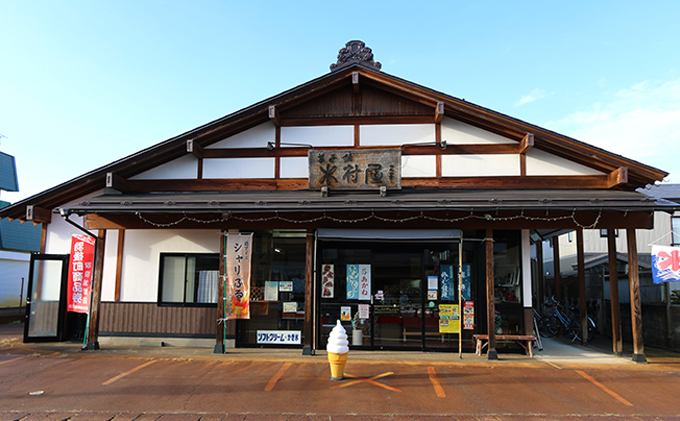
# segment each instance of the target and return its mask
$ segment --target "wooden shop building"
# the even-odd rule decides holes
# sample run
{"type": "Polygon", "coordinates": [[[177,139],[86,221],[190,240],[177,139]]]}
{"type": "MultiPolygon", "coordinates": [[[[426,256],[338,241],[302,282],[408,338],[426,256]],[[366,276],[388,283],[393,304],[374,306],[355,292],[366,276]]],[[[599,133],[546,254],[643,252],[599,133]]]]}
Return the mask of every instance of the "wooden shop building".
{"type": "MultiPolygon", "coordinates": [[[[232,347],[298,347],[308,355],[324,349],[330,328],[340,319],[359,350],[439,350],[455,352],[474,349],[473,334],[489,334],[489,358],[496,358],[496,336],[533,333],[532,301],[543,295],[542,285],[531,272],[532,243],[566,231],[575,231],[580,245],[580,271],[582,275],[583,229],[626,230],[630,256],[636,256],[635,229],[652,229],[653,212],[669,206],[635,190],[662,180],[668,173],[560,134],[385,73],[362,41],[349,41],[328,74],[87,173],[1,210],[0,217],[43,223],[41,253],[33,256],[26,341],[64,341],[82,335],[83,319],[64,310],[64,285],[72,234],[92,233],[97,238],[86,346],[93,349],[108,340],[191,341],[215,346],[216,353],[232,347]],[[221,321],[224,309],[222,273],[225,234],[251,233],[250,319],[221,321]],[[363,279],[356,287],[356,271],[363,279]]],[[[635,360],[644,361],[636,258],[630,258],[635,360]]]]}

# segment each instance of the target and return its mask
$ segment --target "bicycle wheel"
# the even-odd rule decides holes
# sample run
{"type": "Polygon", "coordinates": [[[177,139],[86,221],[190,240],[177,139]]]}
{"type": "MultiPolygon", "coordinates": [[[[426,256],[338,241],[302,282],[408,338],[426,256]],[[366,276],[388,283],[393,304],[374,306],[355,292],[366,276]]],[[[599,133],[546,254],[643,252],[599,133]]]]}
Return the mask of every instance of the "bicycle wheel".
{"type": "Polygon", "coordinates": [[[596,328],[593,320],[589,317],[588,318],[588,331],[587,342],[591,342],[594,338],[596,335],[596,328]]]}
{"type": "Polygon", "coordinates": [[[539,330],[540,334],[544,337],[554,337],[559,332],[560,328],[560,324],[558,319],[554,316],[550,316],[542,319],[539,326],[539,330]]]}

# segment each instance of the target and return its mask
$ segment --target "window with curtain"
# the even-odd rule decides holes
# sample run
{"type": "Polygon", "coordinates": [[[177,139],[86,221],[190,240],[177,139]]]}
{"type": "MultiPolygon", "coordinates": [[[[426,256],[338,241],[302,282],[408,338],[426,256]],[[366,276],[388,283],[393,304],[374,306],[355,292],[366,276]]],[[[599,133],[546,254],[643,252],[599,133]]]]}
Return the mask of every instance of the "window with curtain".
{"type": "Polygon", "coordinates": [[[217,305],[217,290],[219,278],[219,254],[171,253],[161,253],[160,260],[160,274],[158,303],[174,305],[217,305]]]}

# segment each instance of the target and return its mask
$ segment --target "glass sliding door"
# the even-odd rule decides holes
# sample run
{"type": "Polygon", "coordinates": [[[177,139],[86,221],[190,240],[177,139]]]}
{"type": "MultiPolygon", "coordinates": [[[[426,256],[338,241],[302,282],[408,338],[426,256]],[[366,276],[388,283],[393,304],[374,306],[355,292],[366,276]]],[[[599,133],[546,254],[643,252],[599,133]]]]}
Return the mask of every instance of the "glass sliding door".
{"type": "Polygon", "coordinates": [[[373,292],[374,348],[381,349],[396,347],[422,347],[422,317],[423,313],[422,286],[422,253],[415,250],[382,249],[374,254],[373,292]]]}
{"type": "MultiPolygon", "coordinates": [[[[425,242],[399,243],[371,242],[338,242],[320,242],[317,271],[317,348],[325,349],[330,331],[339,319],[347,333],[352,347],[366,349],[427,349],[458,348],[458,335],[461,310],[458,305],[458,268],[459,262],[458,241],[429,244],[425,242]],[[354,287],[353,273],[365,274],[354,287]],[[360,289],[365,286],[368,291],[353,291],[355,287],[360,289]],[[439,323],[442,318],[448,322],[439,323]]],[[[469,281],[466,292],[470,292],[469,281]]]]}
{"type": "Polygon", "coordinates": [[[26,319],[24,335],[24,342],[57,341],[62,340],[64,333],[64,322],[66,311],[66,304],[65,299],[68,262],[68,255],[56,255],[34,254],[31,258],[29,273],[26,319]]]}

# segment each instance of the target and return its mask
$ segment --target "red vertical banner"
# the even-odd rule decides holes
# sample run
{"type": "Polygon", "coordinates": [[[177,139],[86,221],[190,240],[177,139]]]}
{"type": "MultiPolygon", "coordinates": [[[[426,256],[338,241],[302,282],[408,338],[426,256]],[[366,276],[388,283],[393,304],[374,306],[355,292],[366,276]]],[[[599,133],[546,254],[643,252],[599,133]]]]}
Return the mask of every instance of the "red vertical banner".
{"type": "Polygon", "coordinates": [[[250,297],[251,260],[253,233],[249,234],[228,234],[226,242],[225,271],[226,271],[225,300],[225,319],[229,320],[234,319],[250,319],[249,305],[250,297]]]}
{"type": "Polygon", "coordinates": [[[81,313],[88,313],[89,309],[91,285],[93,274],[94,260],[95,238],[87,235],[72,235],[71,250],[69,262],[68,282],[67,291],[67,311],[81,313]]]}

